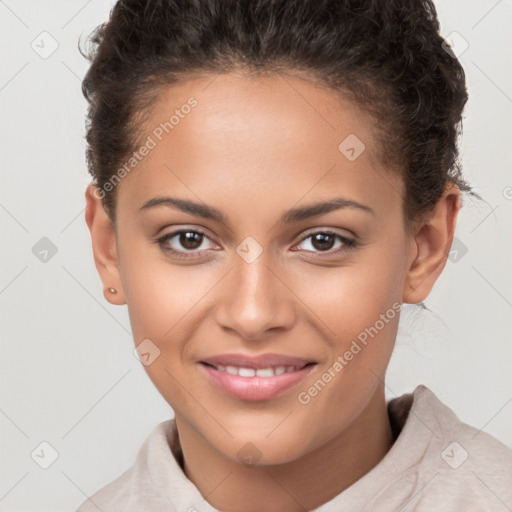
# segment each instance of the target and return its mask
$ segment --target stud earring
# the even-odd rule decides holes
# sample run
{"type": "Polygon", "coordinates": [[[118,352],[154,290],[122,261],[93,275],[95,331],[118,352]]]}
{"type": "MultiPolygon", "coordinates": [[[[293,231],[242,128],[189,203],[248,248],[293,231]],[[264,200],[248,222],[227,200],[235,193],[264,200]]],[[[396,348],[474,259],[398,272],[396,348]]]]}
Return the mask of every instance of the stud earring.
{"type": "Polygon", "coordinates": [[[108,291],[113,294],[117,294],[117,290],[114,288],[110,287],[109,289],[108,287],[108,291]]]}

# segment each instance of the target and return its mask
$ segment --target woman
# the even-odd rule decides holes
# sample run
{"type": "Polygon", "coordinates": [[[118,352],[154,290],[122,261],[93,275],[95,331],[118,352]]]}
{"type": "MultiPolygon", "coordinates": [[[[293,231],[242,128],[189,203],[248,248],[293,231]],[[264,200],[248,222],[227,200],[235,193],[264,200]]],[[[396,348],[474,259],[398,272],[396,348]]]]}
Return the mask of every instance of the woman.
{"type": "Polygon", "coordinates": [[[173,409],[176,418],[157,425],[141,448],[134,466],[83,503],[79,511],[296,511],[499,510],[511,506],[512,452],[494,438],[463,423],[424,386],[387,404],[385,397],[385,373],[395,343],[402,303],[422,304],[445,266],[461,205],[461,192],[472,193],[458,166],[457,138],[467,94],[463,69],[441,37],[435,8],[430,1],[334,1],[119,0],[108,22],[94,32],[92,63],[82,85],[89,103],[88,164],[95,181],[87,188],[87,218],[95,260],[109,303],[127,305],[137,352],[152,382],[173,409]]]}

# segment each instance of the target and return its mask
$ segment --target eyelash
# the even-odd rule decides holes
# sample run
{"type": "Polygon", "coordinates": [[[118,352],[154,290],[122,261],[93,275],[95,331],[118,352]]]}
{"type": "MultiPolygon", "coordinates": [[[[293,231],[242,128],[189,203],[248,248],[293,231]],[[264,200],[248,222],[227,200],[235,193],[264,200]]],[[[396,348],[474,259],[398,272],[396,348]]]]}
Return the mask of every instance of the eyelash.
{"type": "MultiPolygon", "coordinates": [[[[331,252],[327,251],[306,251],[316,253],[320,255],[320,257],[326,257],[347,252],[356,248],[358,244],[355,240],[348,238],[329,230],[319,230],[308,233],[305,237],[301,239],[298,245],[317,234],[325,234],[334,236],[341,241],[344,245],[336,250],[331,252]]],[[[169,240],[183,233],[193,233],[201,235],[206,238],[209,238],[205,233],[197,229],[182,229],[164,235],[156,240],[155,241],[164,252],[170,253],[180,258],[197,258],[196,254],[200,253],[201,251],[190,252],[184,251],[178,251],[169,247],[164,245],[169,240]]]]}

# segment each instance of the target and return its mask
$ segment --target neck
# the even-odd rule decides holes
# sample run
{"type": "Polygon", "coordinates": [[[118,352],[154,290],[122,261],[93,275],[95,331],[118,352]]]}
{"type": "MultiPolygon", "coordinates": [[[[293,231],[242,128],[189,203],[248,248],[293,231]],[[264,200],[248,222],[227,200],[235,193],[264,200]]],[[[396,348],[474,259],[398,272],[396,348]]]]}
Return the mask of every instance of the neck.
{"type": "Polygon", "coordinates": [[[184,471],[206,500],[215,508],[222,511],[253,512],[264,510],[268,512],[302,512],[314,509],[338,495],[367,473],[380,462],[392,445],[393,438],[382,385],[376,392],[360,416],[334,438],[319,448],[285,464],[261,466],[246,466],[225,457],[214,449],[194,430],[176,418],[184,460],[184,471]]]}

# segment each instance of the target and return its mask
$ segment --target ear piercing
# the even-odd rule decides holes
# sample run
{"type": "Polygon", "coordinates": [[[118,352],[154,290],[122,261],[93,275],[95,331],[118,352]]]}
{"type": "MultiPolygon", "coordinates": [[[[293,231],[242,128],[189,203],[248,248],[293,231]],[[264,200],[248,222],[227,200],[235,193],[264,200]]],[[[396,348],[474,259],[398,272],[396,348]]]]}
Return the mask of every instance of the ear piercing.
{"type": "Polygon", "coordinates": [[[109,289],[108,287],[108,292],[112,293],[113,294],[117,294],[117,290],[114,288],[110,287],[109,289]]]}

